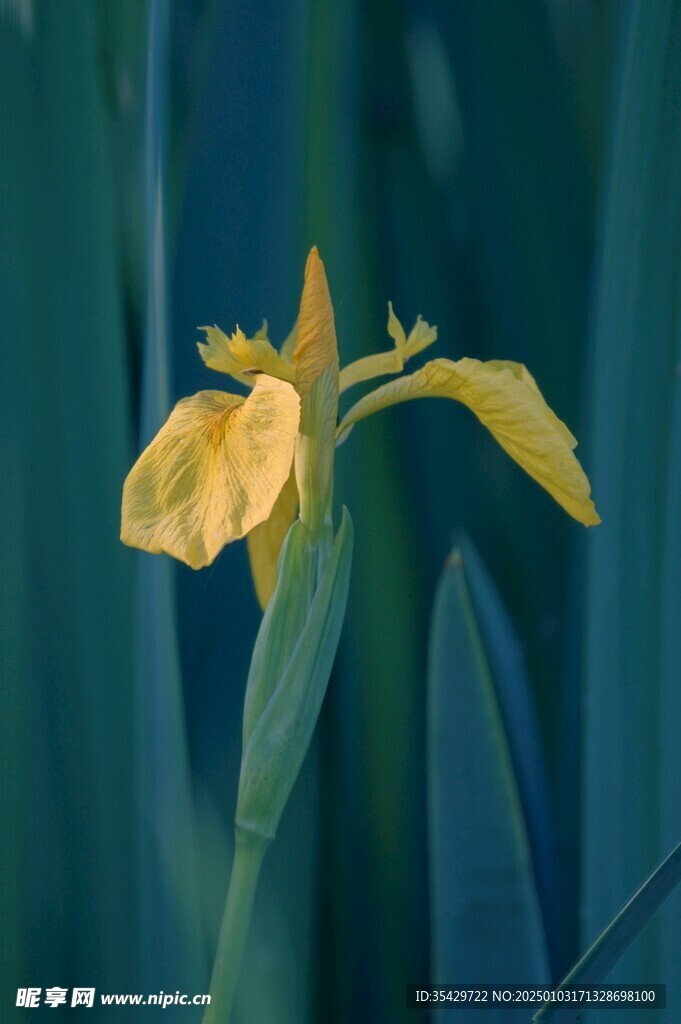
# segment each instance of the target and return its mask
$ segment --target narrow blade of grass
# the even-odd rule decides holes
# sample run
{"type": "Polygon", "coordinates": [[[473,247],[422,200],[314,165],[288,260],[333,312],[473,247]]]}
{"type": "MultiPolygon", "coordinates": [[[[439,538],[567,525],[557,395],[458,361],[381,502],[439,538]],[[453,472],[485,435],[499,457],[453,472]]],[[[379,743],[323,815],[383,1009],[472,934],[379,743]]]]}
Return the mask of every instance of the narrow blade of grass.
{"type": "MultiPolygon", "coordinates": [[[[579,986],[588,987],[603,983],[614,966],[662,905],[681,879],[681,842],[656,869],[634,894],[563,980],[558,987],[579,986]]],[[[538,1023],[568,1024],[579,1021],[585,1010],[579,1006],[564,1008],[548,1002],[532,1019],[538,1023]]]]}

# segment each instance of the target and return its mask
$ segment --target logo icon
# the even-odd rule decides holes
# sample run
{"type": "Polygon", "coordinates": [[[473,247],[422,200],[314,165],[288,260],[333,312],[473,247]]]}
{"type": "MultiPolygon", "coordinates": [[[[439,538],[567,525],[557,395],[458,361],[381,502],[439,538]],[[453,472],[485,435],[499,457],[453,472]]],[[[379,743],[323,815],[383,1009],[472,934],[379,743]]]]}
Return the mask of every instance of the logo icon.
{"type": "Polygon", "coordinates": [[[83,1006],[92,1007],[94,1002],[95,988],[80,988],[74,987],[72,991],[71,1007],[79,1005],[83,1006]]]}

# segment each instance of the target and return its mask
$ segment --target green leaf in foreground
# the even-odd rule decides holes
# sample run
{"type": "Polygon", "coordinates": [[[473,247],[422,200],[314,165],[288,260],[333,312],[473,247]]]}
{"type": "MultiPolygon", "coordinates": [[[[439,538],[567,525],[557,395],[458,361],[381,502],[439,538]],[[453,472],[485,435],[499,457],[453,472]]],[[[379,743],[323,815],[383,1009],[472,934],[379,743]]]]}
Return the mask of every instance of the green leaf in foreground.
{"type": "MultiPolygon", "coordinates": [[[[428,771],[431,932],[432,936],[432,981],[452,983],[533,983],[546,981],[549,975],[547,951],[532,862],[518,789],[494,686],[470,600],[461,552],[454,550],[438,587],[431,631],[428,688],[428,771]]],[[[490,1021],[503,1020],[506,1009],[486,1015],[490,1021]]]]}
{"type": "MultiPolygon", "coordinates": [[[[552,956],[552,966],[559,958],[561,935],[561,904],[555,821],[550,795],[542,737],[536,712],[533,693],[520,640],[492,579],[475,547],[467,536],[462,535],[458,541],[465,568],[465,575],[474,615],[488,662],[511,759],[525,821],[549,952],[552,956]]],[[[572,954],[552,974],[559,975],[572,960],[572,954]]]]}
{"type": "MultiPolygon", "coordinates": [[[[562,981],[559,987],[590,985],[602,983],[621,956],[651,919],[681,879],[681,842],[653,872],[622,908],[616,916],[562,981]]],[[[573,1021],[578,1021],[584,1012],[583,1007],[576,1006],[567,1008],[547,1002],[533,1018],[534,1022],[560,1022],[564,1024],[573,1021]]]]}

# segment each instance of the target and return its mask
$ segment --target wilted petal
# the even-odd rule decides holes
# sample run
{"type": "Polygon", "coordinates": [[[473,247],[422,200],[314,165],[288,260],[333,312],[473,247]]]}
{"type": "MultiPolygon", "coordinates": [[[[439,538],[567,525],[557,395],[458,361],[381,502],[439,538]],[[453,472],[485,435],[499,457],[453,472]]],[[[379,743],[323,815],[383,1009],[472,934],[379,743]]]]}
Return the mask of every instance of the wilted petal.
{"type": "Polygon", "coordinates": [[[388,302],[389,316],[387,330],[395,342],[396,348],[405,361],[427,348],[437,340],[437,327],[429,325],[419,314],[408,338],[401,323],[394,312],[392,302],[388,302]]]}
{"type": "Polygon", "coordinates": [[[568,513],[585,525],[595,525],[600,521],[590,497],[589,482],[572,450],[576,443],[568,429],[547,406],[533,378],[519,363],[486,362],[465,358],[456,362],[445,359],[434,360],[413,374],[385,384],[355,404],[344,417],[337,431],[339,444],[345,438],[356,422],[381,409],[413,398],[438,397],[455,399],[468,406],[507,452],[527,473],[549,492],[568,513]]]}
{"type": "Polygon", "coordinates": [[[196,569],[211,563],[224,545],[243,536],[268,517],[290,473],[300,414],[299,398],[291,385],[263,374],[257,378],[252,394],[246,399],[216,391],[205,391],[180,401],[159,433],[139,458],[124,483],[121,538],[124,543],[155,553],[167,552],[196,569]]]}
{"type": "Polygon", "coordinates": [[[337,346],[333,310],[324,268],[316,247],[313,247],[307,259],[303,289],[297,326],[297,343],[292,357],[297,371],[297,386],[301,397],[305,397],[315,381],[327,367],[338,360],[337,346]]]}
{"type": "Polygon", "coordinates": [[[196,343],[201,356],[207,367],[230,375],[241,382],[252,386],[255,374],[261,372],[295,384],[295,372],[292,366],[278,354],[267,338],[267,321],[252,339],[246,338],[245,334],[237,327],[235,332],[230,338],[216,326],[199,328],[206,333],[206,343],[196,343]]]}
{"type": "Polygon", "coordinates": [[[263,611],[267,607],[276,582],[276,570],[280,551],[289,529],[297,515],[299,500],[294,471],[292,470],[286,483],[280,493],[269,517],[250,531],[247,537],[247,542],[251,571],[258,600],[263,611]]]}
{"type": "Polygon", "coordinates": [[[395,344],[393,351],[369,355],[351,363],[342,369],[340,376],[340,394],[355,384],[368,381],[384,375],[400,373],[409,359],[433,343],[437,338],[437,328],[429,325],[419,316],[407,339],[401,323],[395,314],[391,302],[388,303],[389,315],[387,329],[395,344]]]}
{"type": "Polygon", "coordinates": [[[404,356],[405,361],[424,350],[437,340],[437,326],[432,326],[422,319],[420,313],[415,324],[410,333],[407,339],[404,356]]]}

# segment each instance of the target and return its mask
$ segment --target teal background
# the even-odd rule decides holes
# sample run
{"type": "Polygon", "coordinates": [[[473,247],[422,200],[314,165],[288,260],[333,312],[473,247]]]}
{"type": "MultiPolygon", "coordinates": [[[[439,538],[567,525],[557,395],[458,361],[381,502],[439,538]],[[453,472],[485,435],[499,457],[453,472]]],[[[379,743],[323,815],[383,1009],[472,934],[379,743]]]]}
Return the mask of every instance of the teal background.
{"type": "MultiPolygon", "coordinates": [[[[110,2],[9,0],[0,7],[0,55],[3,559],[2,576],[3,1020],[23,1020],[31,1012],[14,1008],[17,986],[93,985],[102,992],[204,992],[227,882],[240,750],[240,717],[248,662],[259,619],[243,544],[234,544],[201,573],[125,548],[118,541],[121,485],[130,465],[179,397],[224,384],[200,362],[195,347],[198,323],[253,331],[266,315],[273,339],[284,339],[296,315],[306,252],[316,242],[327,267],[342,362],[385,348],[387,299],[408,327],[419,312],[439,327],[438,355],[523,360],[577,438],[604,525],[587,533],[524,476],[466,412],[443,401],[399,407],[361,425],[338,453],[336,489],[355,525],[354,574],[341,649],[317,734],[264,868],[238,1012],[244,1021],[405,1022],[404,983],[429,978],[433,961],[426,701],[428,627],[439,572],[461,530],[471,539],[506,609],[525,668],[545,768],[540,767],[552,818],[554,895],[542,907],[555,980],[681,836],[679,649],[680,359],[681,6],[677,0],[462,2],[159,0],[110,2]]],[[[622,980],[668,982],[672,1021],[681,999],[681,904],[677,893],[637,942],[619,969],[622,980]]],[[[459,792],[475,799],[476,777],[455,773],[459,792]]],[[[123,1019],[132,1011],[98,1009],[92,1019],[123,1019]]],[[[191,1009],[167,1010],[164,1019],[194,1020],[191,1009]]]]}

